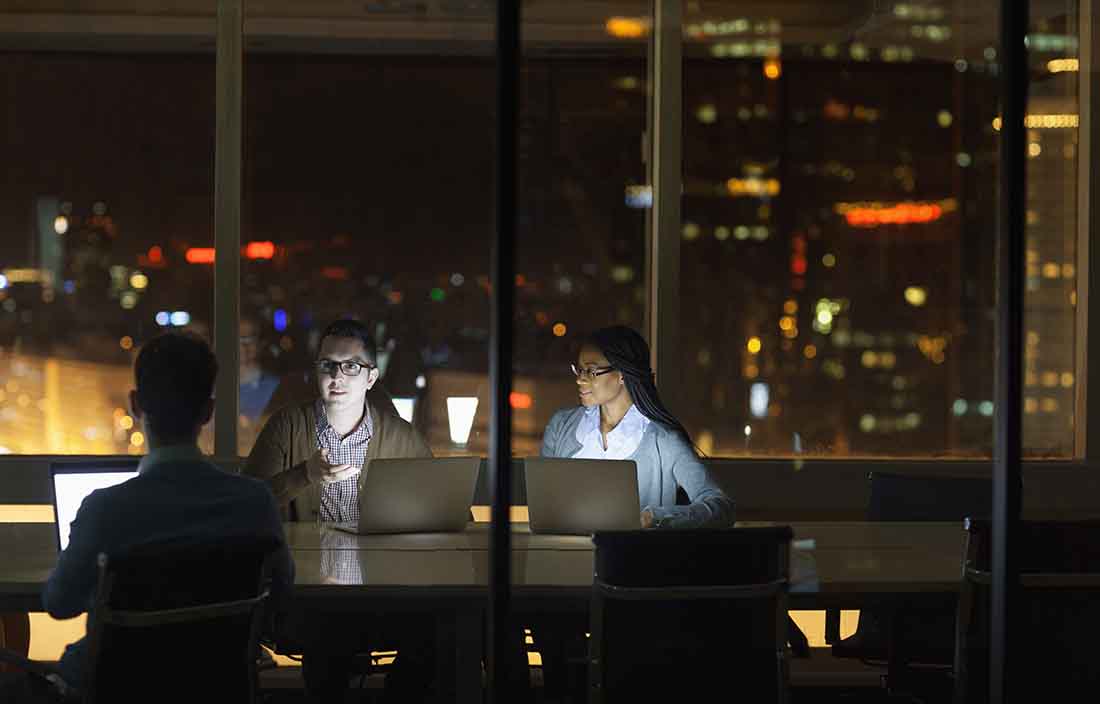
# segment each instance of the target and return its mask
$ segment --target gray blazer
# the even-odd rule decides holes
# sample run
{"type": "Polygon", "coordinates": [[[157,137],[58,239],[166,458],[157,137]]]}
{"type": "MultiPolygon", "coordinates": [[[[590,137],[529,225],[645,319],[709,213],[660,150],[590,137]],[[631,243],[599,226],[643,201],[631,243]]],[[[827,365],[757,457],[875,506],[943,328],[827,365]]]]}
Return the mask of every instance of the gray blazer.
{"type": "MultiPolygon", "coordinates": [[[[663,424],[650,421],[640,445],[630,458],[636,463],[641,509],[652,510],[658,528],[717,528],[732,527],[734,520],[734,502],[715,483],[686,440],[680,435],[663,424]],[[683,487],[691,502],[688,506],[676,506],[676,486],[683,487]]],[[[560,410],[552,417],[544,433],[541,451],[543,457],[570,458],[582,448],[576,437],[576,431],[585,413],[583,405],[560,410]]]]}

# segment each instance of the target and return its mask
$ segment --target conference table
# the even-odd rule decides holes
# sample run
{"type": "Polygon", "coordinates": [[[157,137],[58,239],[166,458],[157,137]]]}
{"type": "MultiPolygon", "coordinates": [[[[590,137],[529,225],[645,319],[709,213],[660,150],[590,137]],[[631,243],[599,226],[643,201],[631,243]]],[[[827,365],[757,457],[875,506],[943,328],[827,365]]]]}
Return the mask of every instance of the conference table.
{"type": "MultiPolygon", "coordinates": [[[[481,659],[489,568],[489,531],[486,523],[472,523],[465,532],[446,534],[356,535],[316,522],[286,524],[287,538],[296,567],[293,608],[305,613],[433,613],[437,619],[441,684],[462,700],[473,699],[481,687],[481,659]]],[[[961,523],[789,522],[792,530],[790,609],[861,609],[873,604],[914,603],[924,599],[942,600],[958,592],[965,535],[961,523]]],[[[533,535],[525,523],[513,523],[512,546],[513,603],[518,612],[577,611],[587,609],[593,573],[593,543],[587,536],[533,535]]],[[[45,581],[57,558],[53,524],[0,524],[0,612],[41,611],[40,596],[45,581]]],[[[770,522],[745,522],[738,526],[778,525],[770,522]]]]}

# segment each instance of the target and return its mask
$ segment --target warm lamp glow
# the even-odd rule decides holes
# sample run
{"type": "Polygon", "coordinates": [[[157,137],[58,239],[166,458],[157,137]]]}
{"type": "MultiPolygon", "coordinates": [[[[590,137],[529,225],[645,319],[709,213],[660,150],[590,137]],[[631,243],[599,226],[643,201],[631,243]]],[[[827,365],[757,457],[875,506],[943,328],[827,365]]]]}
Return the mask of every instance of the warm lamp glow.
{"type": "Polygon", "coordinates": [[[472,428],[474,419],[478,405],[478,397],[448,397],[447,402],[449,431],[452,443],[463,446],[467,444],[472,428]]]}
{"type": "Polygon", "coordinates": [[[395,397],[393,400],[394,405],[400,417],[407,422],[412,423],[413,421],[416,399],[413,397],[395,397]]]}

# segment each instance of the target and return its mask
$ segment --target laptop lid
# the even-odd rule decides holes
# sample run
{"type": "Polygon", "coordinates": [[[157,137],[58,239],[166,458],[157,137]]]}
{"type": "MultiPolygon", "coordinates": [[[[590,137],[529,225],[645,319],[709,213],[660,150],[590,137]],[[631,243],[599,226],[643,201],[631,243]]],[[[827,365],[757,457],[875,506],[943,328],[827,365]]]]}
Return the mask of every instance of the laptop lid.
{"type": "Polygon", "coordinates": [[[140,458],[126,459],[110,458],[99,460],[52,462],[50,466],[52,493],[58,551],[64,550],[68,546],[70,527],[83,500],[94,490],[114,486],[137,476],[140,458]]]}
{"type": "Polygon", "coordinates": [[[401,458],[372,460],[364,468],[360,489],[360,508],[359,533],[461,532],[466,527],[480,467],[480,457],[454,457],[450,458],[401,458]]]}
{"type": "Polygon", "coordinates": [[[525,458],[526,487],[531,532],[536,533],[589,534],[603,530],[621,530],[640,529],[640,504],[636,465],[633,460],[608,460],[545,458],[525,458]]]}

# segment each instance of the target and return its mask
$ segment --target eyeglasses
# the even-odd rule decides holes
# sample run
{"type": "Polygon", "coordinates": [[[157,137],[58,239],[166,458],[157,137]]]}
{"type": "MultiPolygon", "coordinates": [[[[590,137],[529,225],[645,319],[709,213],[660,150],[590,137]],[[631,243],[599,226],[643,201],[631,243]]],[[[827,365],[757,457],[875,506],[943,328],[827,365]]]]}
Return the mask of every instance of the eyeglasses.
{"type": "Polygon", "coordinates": [[[597,377],[610,372],[614,370],[614,367],[595,367],[584,369],[579,368],[574,364],[570,364],[570,367],[575,377],[579,379],[584,379],[593,380],[597,377]]]}
{"type": "Polygon", "coordinates": [[[357,376],[365,369],[370,370],[376,368],[372,365],[352,360],[337,361],[326,359],[316,360],[315,365],[318,373],[323,375],[334,376],[337,369],[346,376],[351,377],[357,376]]]}

